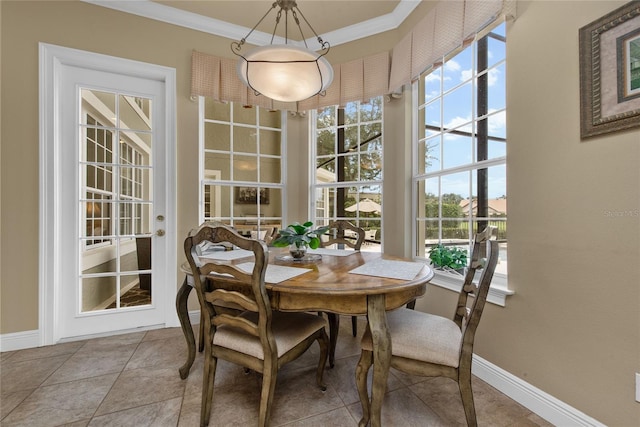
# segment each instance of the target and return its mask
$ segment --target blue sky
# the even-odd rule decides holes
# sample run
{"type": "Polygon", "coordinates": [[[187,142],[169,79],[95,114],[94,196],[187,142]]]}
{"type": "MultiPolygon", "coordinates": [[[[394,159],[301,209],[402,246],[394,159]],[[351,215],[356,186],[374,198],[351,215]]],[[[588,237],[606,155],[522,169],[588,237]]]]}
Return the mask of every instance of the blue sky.
{"type": "MultiPolygon", "coordinates": [[[[472,49],[467,48],[426,77],[424,86],[425,94],[425,124],[448,129],[455,129],[465,132],[472,132],[471,121],[475,113],[475,101],[472,96],[474,82],[473,78],[475,63],[472,49]],[[441,99],[436,98],[442,91],[445,95],[441,99]]],[[[506,54],[505,43],[489,37],[488,50],[488,86],[489,135],[506,139],[506,115],[504,109],[506,105],[505,88],[506,65],[503,61],[506,54]]],[[[472,138],[451,133],[443,136],[441,145],[441,137],[428,139],[427,143],[430,148],[431,164],[425,172],[432,172],[457,167],[471,162],[474,155],[474,150],[472,138]]],[[[442,177],[442,193],[456,193],[465,197],[469,197],[469,172],[464,172],[442,177]]],[[[497,198],[506,194],[506,167],[498,166],[489,169],[489,198],[497,198]]],[[[489,141],[489,159],[506,156],[505,142],[489,141]]],[[[426,192],[438,194],[435,180],[428,180],[426,192]]],[[[504,23],[493,31],[504,36],[504,23]]],[[[436,132],[426,130],[426,136],[436,135],[436,132]]],[[[472,189],[475,193],[475,183],[472,189]]]]}

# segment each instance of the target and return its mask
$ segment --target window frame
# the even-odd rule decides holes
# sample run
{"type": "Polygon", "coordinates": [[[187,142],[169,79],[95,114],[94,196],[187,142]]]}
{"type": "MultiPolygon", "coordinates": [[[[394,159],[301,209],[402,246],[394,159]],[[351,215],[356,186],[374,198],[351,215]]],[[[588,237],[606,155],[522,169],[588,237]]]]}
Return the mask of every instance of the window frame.
{"type": "MultiPolygon", "coordinates": [[[[412,109],[412,178],[411,182],[412,216],[412,255],[414,259],[429,262],[427,250],[422,258],[417,252],[418,245],[419,221],[427,221],[427,216],[417,216],[419,210],[424,211],[424,203],[419,204],[419,194],[418,189],[420,181],[424,187],[429,179],[465,172],[472,174],[481,169],[488,169],[494,166],[507,166],[506,146],[504,156],[498,156],[484,160],[478,160],[477,137],[477,123],[484,119],[488,120],[492,116],[504,112],[506,118],[507,107],[505,102],[504,109],[492,112],[488,111],[479,118],[476,103],[478,92],[477,82],[478,76],[502,65],[506,68],[507,58],[492,63],[487,69],[480,73],[477,72],[477,59],[476,55],[478,40],[487,35],[495,28],[506,23],[502,20],[478,36],[470,45],[461,47],[444,56],[440,67],[444,68],[448,61],[454,58],[466,49],[472,49],[472,62],[474,66],[474,72],[469,81],[471,82],[472,112],[470,122],[453,130],[471,128],[470,133],[473,146],[471,162],[448,167],[442,166],[433,171],[419,170],[419,157],[421,153],[419,145],[427,142],[429,138],[426,134],[421,137],[419,126],[426,126],[425,121],[420,119],[422,114],[420,110],[434,100],[421,100],[419,91],[421,81],[438,68],[433,68],[421,74],[419,79],[411,83],[412,109]]],[[[506,306],[506,296],[514,294],[508,287],[508,275],[495,272],[487,300],[500,306],[506,306]]],[[[430,283],[456,292],[460,292],[464,277],[442,271],[434,270],[435,276],[430,283]]],[[[469,223],[469,250],[473,239],[471,224],[482,220],[471,214],[460,219],[469,223]]],[[[464,82],[444,90],[441,84],[441,89],[437,97],[441,100],[456,89],[468,83],[464,82]]],[[[442,204],[438,203],[438,222],[446,220],[442,214],[442,204]]],[[[449,132],[443,128],[439,132],[441,136],[446,136],[449,132]]],[[[441,224],[438,228],[439,239],[442,239],[442,229],[441,224]]],[[[469,183],[471,190],[474,179],[471,175],[469,183]]],[[[469,198],[473,206],[473,194],[469,193],[469,198]]],[[[442,113],[439,122],[444,122],[442,113]]],[[[438,155],[442,155],[442,149],[438,155]]],[[[444,107],[440,106],[442,112],[444,107]]]]}
{"type": "Polygon", "coordinates": [[[380,161],[379,179],[373,180],[362,180],[361,157],[367,150],[357,150],[358,166],[357,180],[320,182],[317,178],[317,167],[319,159],[327,159],[331,157],[337,162],[340,157],[345,158],[349,152],[342,153],[336,150],[333,154],[318,156],[318,141],[319,129],[317,125],[319,111],[314,109],[309,119],[309,133],[310,149],[309,176],[310,184],[309,201],[309,211],[312,217],[312,221],[318,225],[324,225],[335,220],[347,220],[360,227],[363,222],[370,221],[379,224],[379,232],[376,241],[380,246],[380,251],[384,252],[384,222],[382,211],[384,200],[383,188],[384,172],[384,97],[379,96],[380,119],[372,120],[362,120],[361,105],[366,104],[359,101],[353,101],[346,104],[356,104],[357,112],[357,120],[349,122],[345,119],[343,123],[339,123],[339,109],[346,110],[346,106],[331,106],[321,109],[334,108],[335,122],[332,126],[322,129],[331,129],[335,131],[336,139],[335,143],[337,149],[340,142],[339,129],[344,129],[350,127],[357,127],[358,145],[363,143],[360,139],[360,130],[363,125],[380,124],[380,135],[369,142],[379,139],[380,150],[374,150],[380,161]],[[361,190],[368,187],[379,187],[379,199],[381,207],[379,217],[369,218],[361,216],[362,211],[356,211],[354,216],[338,216],[335,205],[329,215],[318,217],[318,201],[322,200],[326,206],[325,210],[329,212],[331,204],[329,199],[335,196],[330,193],[344,187],[349,194],[349,189],[355,187],[356,200],[361,201],[367,198],[361,190]],[[317,197],[320,190],[323,194],[322,198],[317,197]]]}
{"type": "MultiPolygon", "coordinates": [[[[260,124],[260,109],[266,110],[258,106],[250,107],[256,109],[256,122],[252,124],[234,120],[233,113],[234,106],[233,102],[229,102],[230,115],[228,120],[206,118],[205,96],[198,96],[199,145],[198,152],[199,167],[198,184],[198,213],[199,223],[206,221],[219,221],[234,227],[241,226],[243,234],[249,228],[260,230],[268,229],[277,225],[280,229],[285,220],[287,201],[286,191],[287,151],[287,116],[286,111],[277,111],[280,116],[280,129],[260,124]],[[256,153],[239,152],[242,156],[255,157],[257,170],[256,175],[256,181],[236,180],[232,169],[228,180],[220,175],[220,171],[205,168],[206,152],[229,153],[232,159],[234,154],[233,140],[229,150],[207,149],[205,141],[205,123],[214,123],[247,129],[253,129],[258,133],[263,130],[280,132],[280,155],[261,153],[258,148],[256,153]],[[238,187],[254,187],[260,189],[275,189],[280,191],[281,197],[280,216],[261,217],[261,204],[256,202],[255,206],[257,210],[255,216],[239,216],[235,214],[236,205],[235,194],[238,187]],[[230,190],[231,205],[229,209],[229,215],[211,216],[205,217],[205,205],[211,205],[211,200],[205,201],[207,191],[204,187],[209,187],[209,199],[212,187],[226,187],[230,190]],[[278,159],[280,164],[280,182],[264,182],[260,180],[260,161],[269,158],[278,159]]],[[[215,197],[222,204],[226,203],[218,192],[215,197]]]]}

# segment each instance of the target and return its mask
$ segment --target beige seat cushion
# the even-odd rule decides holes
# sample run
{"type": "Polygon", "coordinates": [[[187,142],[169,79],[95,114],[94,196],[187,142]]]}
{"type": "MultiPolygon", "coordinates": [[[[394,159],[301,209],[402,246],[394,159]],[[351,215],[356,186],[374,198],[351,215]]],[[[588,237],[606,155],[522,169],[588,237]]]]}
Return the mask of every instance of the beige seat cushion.
{"type": "MultiPolygon", "coordinates": [[[[393,357],[395,356],[454,367],[458,367],[461,344],[461,331],[454,322],[446,318],[404,308],[387,313],[387,321],[391,336],[393,357]]],[[[367,332],[362,340],[362,349],[372,351],[371,335],[367,332]]]]}
{"type": "MultiPolygon", "coordinates": [[[[319,316],[306,313],[287,313],[274,311],[272,319],[272,329],[278,352],[279,358],[305,339],[326,326],[326,320],[319,316]]],[[[264,356],[260,339],[241,330],[226,326],[222,326],[217,329],[214,339],[213,344],[231,349],[263,360],[264,356]]],[[[240,315],[257,324],[259,314],[252,312],[246,312],[240,315]]]]}

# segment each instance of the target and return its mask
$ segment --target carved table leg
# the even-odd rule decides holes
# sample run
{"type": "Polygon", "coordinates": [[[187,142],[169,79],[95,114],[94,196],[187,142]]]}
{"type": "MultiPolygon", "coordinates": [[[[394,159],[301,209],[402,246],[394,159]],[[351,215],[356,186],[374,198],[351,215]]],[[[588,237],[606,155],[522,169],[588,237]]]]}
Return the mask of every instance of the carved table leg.
{"type": "Polygon", "coordinates": [[[195,350],[196,344],[187,308],[188,297],[192,289],[192,288],[188,283],[187,277],[186,277],[176,296],[176,308],[179,319],[187,344],[188,353],[187,360],[183,366],[179,368],[180,378],[184,379],[188,377],[190,369],[194,362],[195,358],[195,350]]]}
{"type": "Polygon", "coordinates": [[[335,352],[337,341],[340,320],[339,315],[332,313],[327,313],[328,320],[329,326],[329,336],[330,340],[329,349],[329,362],[330,368],[333,368],[335,363],[335,352]]]}
{"type": "Polygon", "coordinates": [[[370,295],[368,298],[368,319],[372,337],[373,355],[373,378],[371,396],[370,415],[371,427],[380,427],[381,423],[381,409],[383,400],[387,385],[387,381],[390,367],[391,351],[391,338],[387,327],[385,307],[385,295],[370,295]]]}

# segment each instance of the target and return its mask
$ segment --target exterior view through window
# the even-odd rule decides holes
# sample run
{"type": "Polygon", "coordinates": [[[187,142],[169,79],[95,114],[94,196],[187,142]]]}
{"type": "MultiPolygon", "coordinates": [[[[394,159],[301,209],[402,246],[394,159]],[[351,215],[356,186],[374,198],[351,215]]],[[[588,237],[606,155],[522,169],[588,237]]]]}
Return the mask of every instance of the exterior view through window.
{"type": "Polygon", "coordinates": [[[467,47],[443,59],[443,64],[424,73],[417,83],[417,138],[414,148],[414,166],[416,246],[415,256],[428,258],[432,248],[439,244],[449,249],[458,248],[468,252],[473,235],[488,225],[497,226],[500,245],[500,260],[494,277],[506,275],[507,257],[506,119],[505,83],[506,69],[506,47],[505,24],[503,23],[467,47]]]}
{"type": "Polygon", "coordinates": [[[382,198],[383,120],[383,97],[375,97],[367,103],[353,102],[347,103],[344,108],[335,106],[328,107],[318,111],[315,116],[315,143],[313,147],[315,163],[315,182],[313,186],[315,193],[315,217],[317,225],[325,225],[334,220],[347,220],[365,230],[365,242],[361,250],[381,251],[382,239],[382,198]]]}

